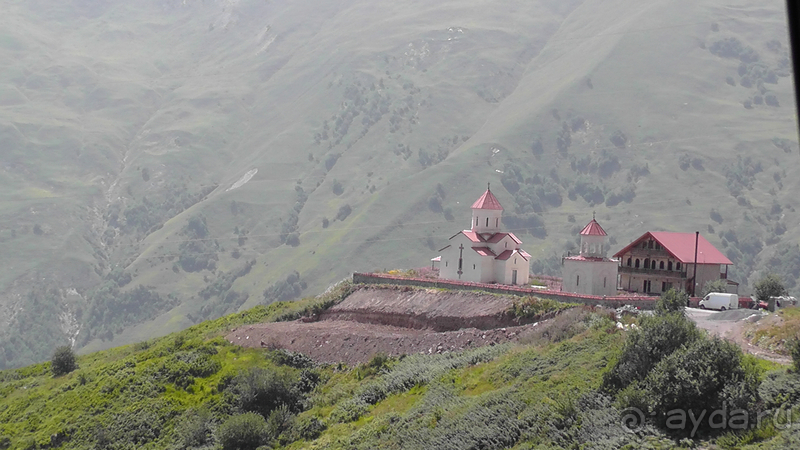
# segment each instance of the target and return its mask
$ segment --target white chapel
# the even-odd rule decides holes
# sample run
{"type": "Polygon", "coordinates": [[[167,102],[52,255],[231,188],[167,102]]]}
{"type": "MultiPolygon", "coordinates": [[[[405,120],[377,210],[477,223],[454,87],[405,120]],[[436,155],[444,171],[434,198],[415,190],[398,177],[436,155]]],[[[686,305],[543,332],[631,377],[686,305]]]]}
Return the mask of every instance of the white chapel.
{"type": "Polygon", "coordinates": [[[579,255],[563,257],[562,280],[562,291],[601,296],[612,296],[617,294],[618,260],[606,257],[608,248],[605,242],[607,234],[593,216],[592,221],[587,224],[580,233],[581,246],[579,255]]]}
{"type": "Polygon", "coordinates": [[[471,228],[460,232],[450,238],[449,245],[440,250],[441,254],[439,258],[440,279],[446,279],[485,283],[495,283],[513,285],[523,285],[529,282],[529,265],[530,255],[520,248],[522,243],[512,232],[502,232],[502,207],[488,187],[486,192],[472,205],[472,215],[471,228]]]}

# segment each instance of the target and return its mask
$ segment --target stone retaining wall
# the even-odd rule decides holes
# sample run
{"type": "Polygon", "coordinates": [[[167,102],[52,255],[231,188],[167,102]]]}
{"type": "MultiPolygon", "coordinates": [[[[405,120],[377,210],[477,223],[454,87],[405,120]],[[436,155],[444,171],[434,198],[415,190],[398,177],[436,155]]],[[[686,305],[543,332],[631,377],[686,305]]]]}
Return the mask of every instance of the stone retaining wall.
{"type": "Polygon", "coordinates": [[[467,282],[452,280],[436,280],[421,278],[412,278],[372,273],[353,273],[353,282],[359,284],[377,284],[402,285],[443,289],[481,291],[498,294],[525,296],[532,296],[570,303],[578,303],[588,305],[600,305],[612,308],[617,308],[624,305],[632,305],[646,310],[653,309],[658,297],[642,296],[596,296],[533,288],[529,287],[467,282]]]}

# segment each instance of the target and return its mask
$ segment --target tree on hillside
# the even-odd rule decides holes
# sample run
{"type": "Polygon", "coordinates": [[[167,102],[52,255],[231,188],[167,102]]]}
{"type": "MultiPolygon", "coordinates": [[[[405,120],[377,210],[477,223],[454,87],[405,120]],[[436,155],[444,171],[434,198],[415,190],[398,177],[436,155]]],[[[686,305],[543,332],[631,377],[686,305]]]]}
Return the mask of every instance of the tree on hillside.
{"type": "Polygon", "coordinates": [[[64,375],[73,371],[77,368],[75,355],[70,346],[60,346],[55,351],[51,360],[51,369],[55,377],[56,376],[64,375]]]}
{"type": "Polygon", "coordinates": [[[786,295],[787,291],[779,276],[774,274],[767,274],[754,284],[754,288],[757,300],[762,301],[768,301],[770,297],[777,297],[786,295]]]}
{"type": "Polygon", "coordinates": [[[683,313],[684,309],[687,305],[689,300],[688,294],[684,291],[679,291],[671,288],[660,297],[656,302],[655,307],[657,314],[661,315],[675,312],[679,312],[683,313]]]}

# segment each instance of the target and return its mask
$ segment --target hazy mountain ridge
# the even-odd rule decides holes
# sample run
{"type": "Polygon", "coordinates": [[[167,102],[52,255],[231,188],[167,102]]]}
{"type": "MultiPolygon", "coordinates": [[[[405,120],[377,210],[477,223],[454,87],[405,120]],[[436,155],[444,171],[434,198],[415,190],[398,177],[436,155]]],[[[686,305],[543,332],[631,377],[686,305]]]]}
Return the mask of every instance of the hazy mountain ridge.
{"type": "MultiPolygon", "coordinates": [[[[469,204],[489,180],[506,209],[508,224],[520,229],[537,271],[554,271],[593,209],[619,246],[649,229],[700,230],[734,260],[736,280],[779,263],[785,278],[799,271],[793,192],[799,185],[788,173],[798,163],[791,87],[783,61],[787,48],[782,4],[665,2],[633,3],[626,0],[449,5],[408,2],[379,5],[354,1],[324,2],[143,2],[134,7],[116,2],[18,3],[10,6],[0,43],[0,56],[6,63],[0,78],[3,204],[0,246],[7,270],[0,278],[10,335],[32,322],[51,323],[27,302],[33,283],[46,285],[50,304],[82,324],[78,343],[96,349],[180,328],[200,320],[273,298],[319,291],[351,271],[423,265],[467,219],[469,204]],[[114,308],[116,297],[137,306],[136,288],[149,301],[140,309],[114,308]],[[256,168],[253,178],[234,189],[229,188],[256,168]],[[780,106],[765,104],[770,93],[780,106]]],[[[4,344],[6,359],[16,365],[32,360],[16,360],[19,344],[4,344]]]]}

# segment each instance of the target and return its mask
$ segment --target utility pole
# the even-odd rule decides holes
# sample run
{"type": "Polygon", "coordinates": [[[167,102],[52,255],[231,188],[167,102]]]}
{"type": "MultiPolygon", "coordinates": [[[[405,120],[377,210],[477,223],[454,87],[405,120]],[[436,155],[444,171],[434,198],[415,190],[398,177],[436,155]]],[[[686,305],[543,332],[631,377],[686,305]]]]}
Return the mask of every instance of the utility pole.
{"type": "Polygon", "coordinates": [[[696,292],[697,280],[696,282],[697,266],[698,249],[699,239],[699,231],[696,231],[695,253],[694,258],[693,278],[692,281],[692,297],[696,297],[696,292]]]}

